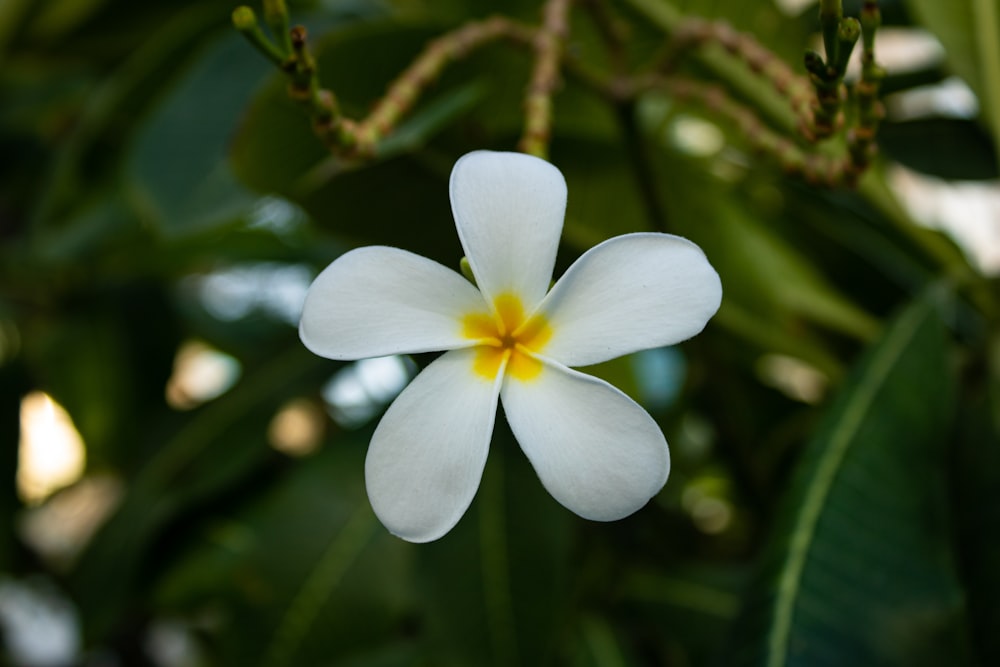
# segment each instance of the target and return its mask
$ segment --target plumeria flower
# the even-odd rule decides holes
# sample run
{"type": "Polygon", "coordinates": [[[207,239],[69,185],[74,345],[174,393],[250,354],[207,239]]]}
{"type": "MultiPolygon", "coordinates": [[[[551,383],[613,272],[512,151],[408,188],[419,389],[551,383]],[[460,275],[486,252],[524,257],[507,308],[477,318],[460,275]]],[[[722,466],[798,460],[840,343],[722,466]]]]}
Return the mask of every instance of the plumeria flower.
{"type": "Polygon", "coordinates": [[[412,542],[429,542],[446,534],[466,511],[480,485],[500,399],[516,439],[548,491],[557,501],[585,519],[615,521],[643,507],[665,485],[670,465],[668,446],[657,424],[643,408],[604,380],[570,369],[604,361],[640,350],[678,343],[700,332],[721,304],[721,281],[698,246],[680,237],[655,233],[635,233],[612,238],[587,251],[549,290],[568,194],[562,173],[546,161],[523,154],[479,151],[461,157],[450,175],[450,198],[458,232],[476,284],[438,263],[398,248],[379,246],[359,248],[340,256],[317,277],[306,297],[299,333],[305,345],[318,355],[339,360],[435,351],[446,351],[422,371],[392,403],[373,434],[365,465],[367,491],[376,515],[393,534],[412,542]]]}

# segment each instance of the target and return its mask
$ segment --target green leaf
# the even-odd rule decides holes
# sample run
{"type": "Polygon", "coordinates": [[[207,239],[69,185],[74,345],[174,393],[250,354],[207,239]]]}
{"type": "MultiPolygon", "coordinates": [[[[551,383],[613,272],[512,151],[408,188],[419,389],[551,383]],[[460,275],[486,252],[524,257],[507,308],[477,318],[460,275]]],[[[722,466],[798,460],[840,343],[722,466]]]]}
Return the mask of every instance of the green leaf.
{"type": "MultiPolygon", "coordinates": [[[[202,3],[182,10],[174,9],[169,18],[149,29],[140,47],[129,53],[111,75],[94,85],[69,134],[61,141],[40,190],[41,196],[32,215],[33,221],[40,229],[63,226],[69,213],[96,190],[102,190],[111,178],[117,177],[122,167],[121,157],[125,140],[130,139],[139,119],[149,112],[161,86],[191,61],[187,57],[216,25],[218,12],[202,3]]],[[[130,32],[136,28],[121,28],[119,32],[130,32]]],[[[72,57],[79,55],[71,50],[72,57]]]]}
{"type": "Polygon", "coordinates": [[[208,610],[221,616],[210,643],[216,649],[214,664],[279,665],[304,664],[412,664],[413,643],[398,627],[412,604],[408,579],[414,547],[390,535],[380,526],[369,505],[363,486],[363,460],[370,429],[336,437],[315,455],[295,463],[275,485],[246,495],[246,503],[202,518],[188,546],[156,587],[156,605],[170,613],[202,613],[208,610]]]}
{"type": "MultiPolygon", "coordinates": [[[[841,366],[827,348],[827,344],[813,331],[804,331],[803,320],[864,340],[874,336],[878,323],[830,282],[803,252],[770,229],[751,202],[736,201],[721,183],[704,172],[705,164],[665,153],[656,175],[667,214],[668,230],[699,243],[723,280],[724,301],[716,322],[763,350],[780,352],[805,360],[833,379],[841,375],[841,366]]],[[[607,141],[577,141],[556,146],[552,153],[556,163],[565,173],[569,190],[564,242],[579,250],[616,235],[649,228],[631,165],[626,162],[622,151],[607,141]]],[[[562,264],[573,258],[560,255],[562,264]]]]}
{"type": "Polygon", "coordinates": [[[913,169],[945,179],[993,179],[997,177],[997,154],[988,134],[979,124],[968,120],[948,118],[923,118],[904,122],[890,122],[882,124],[879,134],[879,147],[890,157],[913,169]]]}
{"type": "Polygon", "coordinates": [[[90,19],[107,4],[107,0],[56,0],[45,4],[44,8],[35,16],[30,29],[33,37],[44,39],[58,38],[75,29],[90,19]]]}
{"type": "Polygon", "coordinates": [[[510,665],[547,664],[558,639],[558,632],[569,615],[569,584],[573,569],[570,550],[573,524],[580,521],[548,495],[508,429],[498,417],[489,460],[479,492],[467,514],[450,533],[439,541],[419,547],[416,574],[428,632],[429,664],[454,666],[475,665],[503,667],[510,665]]]}
{"type": "Polygon", "coordinates": [[[807,447],[789,494],[785,497],[776,530],[764,560],[765,567],[745,608],[726,664],[777,667],[828,665],[968,665],[968,649],[961,624],[963,603],[950,547],[945,475],[947,432],[952,409],[953,379],[949,367],[949,345],[939,311],[940,294],[933,290],[904,310],[858,364],[807,447]]]}
{"type": "Polygon", "coordinates": [[[239,34],[228,34],[205,52],[141,129],[127,162],[127,179],[142,210],[162,231],[173,234],[231,221],[245,211],[255,198],[232,174],[227,158],[227,151],[237,119],[247,104],[258,82],[266,71],[266,63],[247,54],[248,46],[239,34]]]}
{"type": "Polygon", "coordinates": [[[681,223],[688,228],[689,236],[701,245],[712,261],[718,262],[728,296],[747,305],[762,301],[777,311],[796,315],[839,332],[864,340],[873,336],[879,327],[877,321],[847,299],[796,249],[770,230],[765,223],[732,200],[724,199],[714,208],[711,228],[701,224],[704,219],[688,218],[681,223]]]}
{"type": "MultiPolygon", "coordinates": [[[[299,204],[321,225],[356,244],[377,243],[402,247],[454,266],[462,255],[448,206],[447,177],[455,156],[409,156],[476,107],[502,108],[492,96],[486,101],[485,96],[499,87],[492,72],[488,78],[464,62],[448,69],[378,148],[377,158],[361,163],[331,156],[311,131],[308,117],[288,98],[286,82],[277,76],[260,92],[245,115],[231,150],[232,169],[250,187],[261,192],[277,192],[299,204]]],[[[319,43],[317,58],[323,84],[336,92],[342,110],[348,118],[363,118],[388,85],[440,30],[440,26],[410,25],[376,21],[340,27],[319,43]]],[[[518,97],[510,107],[510,115],[519,114],[520,87],[518,97]]]]}
{"type": "Polygon", "coordinates": [[[415,150],[425,143],[432,136],[469,110],[482,99],[486,86],[483,82],[477,81],[457,88],[435,97],[412,117],[402,122],[398,128],[378,146],[378,155],[383,158],[415,150]]]}
{"type": "Polygon", "coordinates": [[[144,591],[154,559],[156,541],[184,513],[211,501],[277,456],[265,445],[268,422],[281,403],[302,390],[303,383],[313,384],[319,371],[329,372],[329,366],[318,362],[296,343],[257,368],[249,369],[241,382],[226,394],[177,420],[181,425],[170,424],[161,414],[153,425],[147,424],[147,446],[155,446],[131,480],[122,504],[84,550],[69,582],[79,605],[89,611],[84,621],[84,633],[92,640],[104,640],[125,617],[124,613],[144,591]]]}
{"type": "MultiPolygon", "coordinates": [[[[707,566],[696,561],[694,565],[660,563],[653,567],[634,566],[619,585],[623,611],[616,623],[626,636],[633,627],[641,623],[650,628],[650,632],[659,633],[661,640],[682,641],[690,656],[690,664],[711,664],[718,651],[719,638],[723,636],[739,610],[740,600],[739,593],[746,581],[746,572],[723,566],[707,566]],[[670,629],[663,633],[659,628],[670,629]]],[[[633,661],[627,664],[649,664],[633,661]]]]}
{"type": "Polygon", "coordinates": [[[1000,13],[994,0],[954,0],[950,2],[941,2],[937,0],[908,0],[908,6],[916,18],[942,42],[949,63],[954,72],[965,80],[977,94],[985,123],[993,133],[995,142],[1000,140],[1000,13]]]}
{"type": "MultiPolygon", "coordinates": [[[[664,160],[662,184],[671,230],[699,244],[719,273],[723,283],[724,307],[755,317],[772,329],[783,329],[785,334],[773,336],[778,341],[789,333],[800,336],[803,320],[861,340],[870,340],[878,330],[878,322],[853,301],[845,297],[837,286],[821,272],[803,249],[803,243],[796,247],[775,229],[776,224],[768,219],[776,213],[750,200],[737,197],[727,185],[705,172],[709,165],[664,151],[661,155],[664,160]]],[[[818,353],[812,362],[816,363],[823,353],[818,353]]],[[[796,354],[792,349],[783,349],[785,353],[796,354]]]]}
{"type": "Polygon", "coordinates": [[[988,368],[991,372],[984,382],[967,387],[961,403],[956,435],[955,486],[956,504],[955,513],[960,549],[962,576],[968,596],[972,638],[982,665],[1000,664],[1000,635],[995,631],[1000,625],[1000,551],[1000,338],[994,336],[987,360],[975,355],[969,365],[974,368],[988,368]]]}

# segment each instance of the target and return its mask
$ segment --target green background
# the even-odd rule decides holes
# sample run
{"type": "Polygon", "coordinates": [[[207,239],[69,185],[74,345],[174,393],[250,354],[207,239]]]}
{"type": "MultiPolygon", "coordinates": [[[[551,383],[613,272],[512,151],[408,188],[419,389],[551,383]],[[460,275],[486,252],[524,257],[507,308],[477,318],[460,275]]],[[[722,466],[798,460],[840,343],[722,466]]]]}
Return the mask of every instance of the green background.
{"type": "MultiPolygon", "coordinates": [[[[326,419],[319,450],[299,459],[270,448],[267,429],[275,413],[294,399],[323,410],[322,387],[344,364],[313,357],[300,345],[294,325],[258,300],[233,317],[219,317],[194,286],[220,271],[293,271],[313,275],[348,248],[375,243],[397,245],[457,268],[461,253],[449,210],[447,178],[455,159],[474,148],[514,149],[531,54],[508,44],[491,45],[445,71],[375,161],[342,168],[313,137],[307,117],[285,95],[285,80],[229,25],[229,1],[11,0],[0,5],[0,450],[0,567],[6,580],[43,588],[70,602],[81,622],[80,665],[331,665],[356,667],[500,665],[640,666],[1000,665],[1000,346],[996,281],[979,275],[948,238],[916,226],[889,189],[887,171],[895,162],[943,179],[997,180],[995,53],[1000,26],[982,22],[984,0],[882,2],[887,25],[928,27],[944,44],[944,62],[889,74],[887,94],[961,76],[980,99],[980,118],[888,119],[880,133],[883,154],[856,190],[827,190],[786,176],[725,120],[656,92],[641,96],[629,120],[573,76],[557,90],[551,159],[567,176],[569,203],[558,271],[602,238],[655,228],[651,216],[702,246],[722,278],[725,302],[704,333],[665,356],[637,356],[593,370],[640,399],[660,423],[672,447],[673,470],[666,487],[643,511],[614,524],[580,520],[548,497],[501,419],[478,496],[459,525],[439,542],[413,546],[389,535],[371,513],[362,483],[365,449],[377,417],[350,428],[326,419]],[[117,479],[123,495],[95,534],[70,558],[53,559],[24,538],[25,508],[15,491],[20,398],[43,390],[66,408],[87,445],[87,475],[117,479]],[[183,341],[201,340],[239,361],[240,379],[223,395],[186,412],[169,407],[163,392],[183,341]],[[774,354],[819,378],[821,394],[806,397],[774,381],[774,354]],[[695,121],[711,121],[726,147],[694,154],[675,138],[695,121]],[[189,649],[172,663],[149,646],[164,626],[181,635],[189,649]],[[636,172],[636,145],[645,156],[656,203],[644,198],[636,172]]],[[[468,20],[499,13],[537,24],[541,6],[533,2],[330,0],[292,4],[293,21],[308,25],[323,84],[335,91],[347,116],[362,117],[427,40],[468,20]]],[[[762,0],[675,1],[682,12],[728,20],[796,68],[818,27],[814,6],[793,17],[762,0]]],[[[611,2],[611,11],[630,26],[626,59],[638,70],[655,57],[666,37],[630,3],[611,2]]],[[[572,11],[570,51],[599,70],[609,67],[595,25],[578,5],[572,11]]],[[[696,54],[681,61],[684,74],[717,82],[717,72],[696,54]]]]}

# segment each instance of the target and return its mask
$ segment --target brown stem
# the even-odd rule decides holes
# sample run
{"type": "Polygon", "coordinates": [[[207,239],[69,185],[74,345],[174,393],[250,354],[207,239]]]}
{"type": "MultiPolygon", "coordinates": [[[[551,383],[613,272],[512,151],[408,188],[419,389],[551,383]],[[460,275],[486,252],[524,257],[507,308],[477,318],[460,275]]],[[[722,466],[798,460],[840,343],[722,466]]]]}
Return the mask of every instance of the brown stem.
{"type": "Polygon", "coordinates": [[[689,50],[709,44],[717,44],[728,54],[744,63],[749,70],[763,79],[780,95],[787,99],[797,119],[800,133],[809,141],[815,141],[813,109],[815,98],[813,87],[807,78],[796,74],[788,65],[750,35],[736,30],[724,21],[712,21],[693,17],[680,20],[673,34],[670,46],[659,65],[658,70],[666,74],[675,70],[681,56],[689,50]]]}
{"type": "Polygon", "coordinates": [[[677,101],[699,104],[716,115],[725,118],[737,126],[754,151],[772,157],[787,174],[803,177],[809,183],[830,187],[841,185],[853,185],[859,174],[851,155],[829,155],[806,152],[789,139],[775,132],[762,122],[750,108],[733,100],[722,87],[681,77],[662,77],[654,76],[635,81],[635,90],[659,89],[669,93],[677,101]]]}
{"type": "Polygon", "coordinates": [[[467,24],[430,42],[424,50],[411,65],[390,84],[385,95],[379,100],[366,118],[352,126],[356,152],[366,156],[374,153],[376,144],[391,132],[399,121],[413,106],[420,95],[440,74],[447,65],[468,55],[472,51],[499,38],[507,38],[519,42],[531,40],[531,30],[502,17],[496,16],[484,20],[467,24]]]}
{"type": "Polygon", "coordinates": [[[568,31],[568,20],[569,0],[548,0],[544,8],[544,16],[542,28],[535,35],[534,44],[536,55],[535,64],[524,102],[525,122],[523,133],[519,145],[519,150],[546,159],[551,135],[552,113],[552,97],[559,80],[559,68],[561,53],[568,31]]]}

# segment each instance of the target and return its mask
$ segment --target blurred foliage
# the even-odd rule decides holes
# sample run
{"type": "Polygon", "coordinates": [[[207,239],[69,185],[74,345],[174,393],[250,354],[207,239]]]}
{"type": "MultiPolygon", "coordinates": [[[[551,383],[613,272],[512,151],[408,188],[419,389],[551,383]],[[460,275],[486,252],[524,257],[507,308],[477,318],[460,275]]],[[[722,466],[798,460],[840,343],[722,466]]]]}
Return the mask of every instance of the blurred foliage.
{"type": "MultiPolygon", "coordinates": [[[[529,51],[498,41],[448,68],[369,162],[344,162],[328,155],[286,93],[286,81],[231,28],[229,1],[13,0],[0,4],[0,458],[3,475],[0,559],[4,582],[47,581],[73,604],[82,628],[78,665],[571,665],[581,667],[733,665],[1000,665],[1000,417],[1000,330],[996,280],[978,274],[949,239],[914,224],[887,180],[896,163],[942,179],[997,179],[1000,23],[989,0],[882,2],[885,23],[904,29],[923,24],[944,44],[945,61],[889,73],[884,90],[897,96],[957,74],[976,92],[982,113],[977,118],[886,118],[882,154],[855,190],[827,190],[786,175],[727,121],[658,92],[643,93],[625,113],[573,75],[557,90],[551,158],[568,178],[569,207],[558,266],[563,268],[593,243],[624,232],[664,227],[701,244],[724,280],[723,308],[702,335],[678,347],[682,362],[650,380],[651,356],[596,368],[652,409],[672,445],[673,473],[663,492],[638,514],[613,524],[586,523],[547,496],[505,425],[498,426],[480,493],[457,528],[435,544],[411,545],[392,537],[376,522],[362,488],[364,452],[377,416],[356,427],[322,420],[315,453],[292,457],[275,449],[275,416],[292,403],[323,410],[326,383],[344,365],[314,357],[301,348],[293,320],[302,293],[277,277],[313,275],[347,248],[376,243],[396,245],[457,267],[461,253],[447,201],[447,175],[458,156],[477,148],[513,149],[522,128],[522,98],[532,65],[529,51]],[[35,507],[16,495],[21,399],[39,389],[65,407],[87,445],[87,476],[35,507]],[[239,378],[220,395],[183,409],[165,397],[178,353],[191,340],[203,341],[238,362],[239,378]],[[119,491],[101,516],[55,511],[93,478],[113,479],[119,491]],[[52,515],[45,540],[29,528],[52,515]]],[[[538,24],[541,3],[393,0],[292,2],[293,21],[307,25],[323,81],[350,117],[362,116],[431,37],[494,12],[538,24]]],[[[796,68],[818,27],[815,5],[792,16],[770,1],[664,2],[659,5],[732,23],[796,68]]],[[[613,2],[609,14],[629,26],[624,59],[636,68],[657,58],[666,36],[631,2],[613,2]]],[[[569,52],[602,72],[611,64],[582,1],[573,7],[569,52]]],[[[687,75],[715,80],[721,73],[695,56],[680,65],[687,75]]],[[[7,664],[35,664],[19,659],[3,612],[7,664]]]]}

